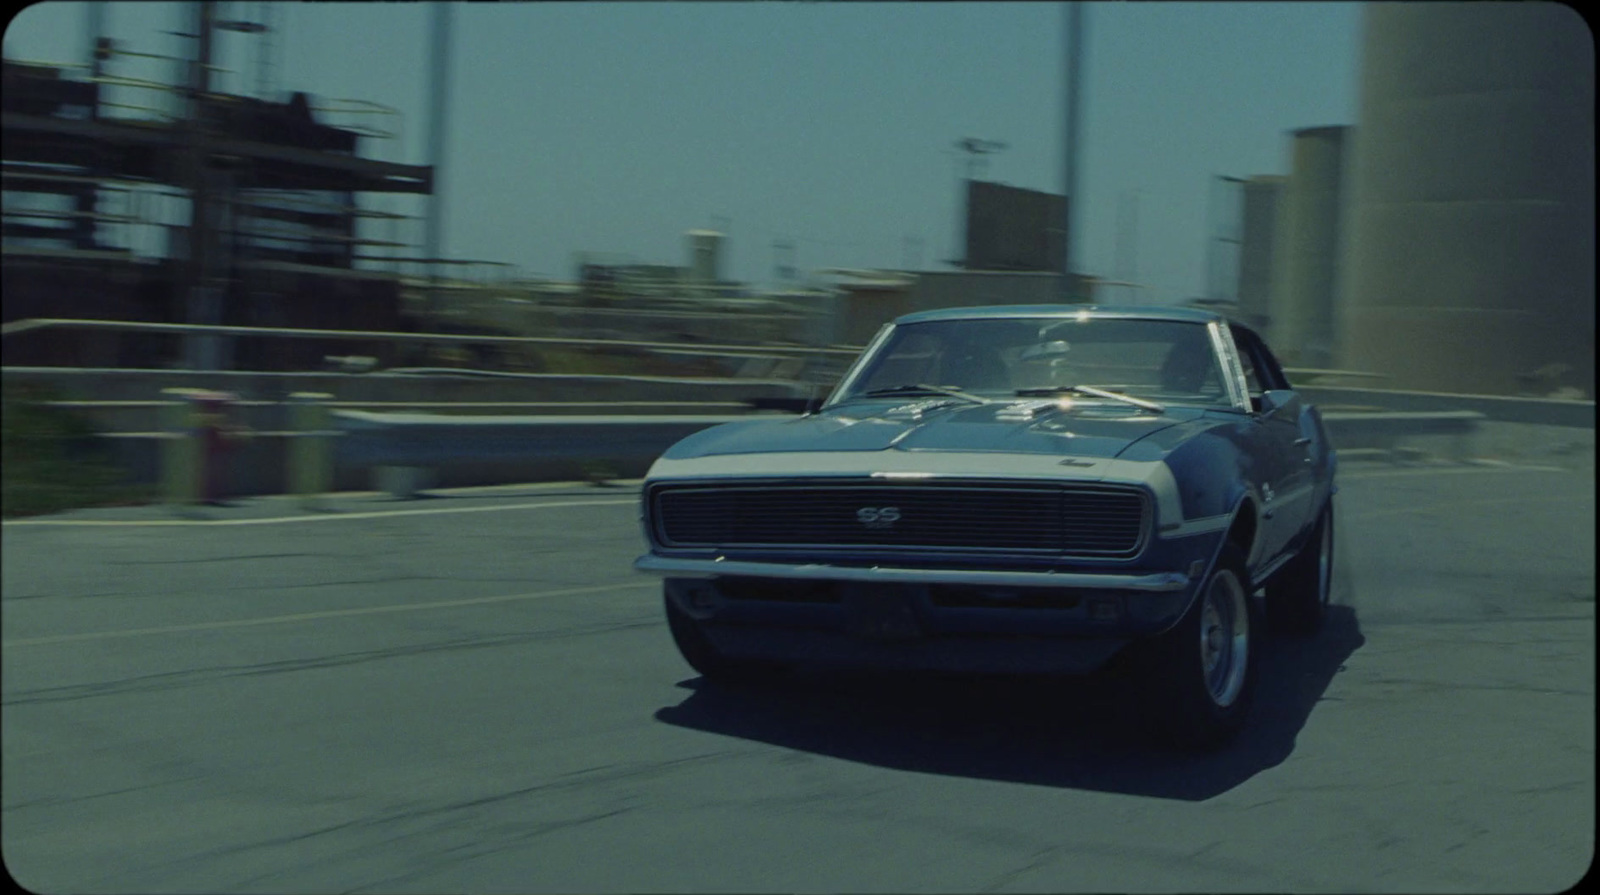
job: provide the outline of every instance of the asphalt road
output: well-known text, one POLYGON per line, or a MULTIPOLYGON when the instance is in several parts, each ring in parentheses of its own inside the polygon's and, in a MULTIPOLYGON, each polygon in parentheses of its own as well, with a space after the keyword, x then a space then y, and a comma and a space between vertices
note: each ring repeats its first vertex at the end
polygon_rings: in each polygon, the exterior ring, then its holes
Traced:
POLYGON ((1592 861, 1595 834, 1595 485, 1593 464, 1578 468, 1347 465, 1336 536, 1336 611, 1322 636, 1265 645, 1265 680, 1249 730, 1231 751, 1199 758, 1158 752, 1138 739, 1115 681, 1070 687, 1011 681, 938 681, 809 675, 772 691, 709 689, 678 659, 662 622, 657 584, 629 570, 642 546, 631 488, 532 486, 398 503, 374 495, 341 497, 338 513, 302 514, 284 499, 259 499, 176 524, 156 508, 85 511, 4 527, 0 838, 7 870, 33 892, 994 891, 1557 891, 1576 883, 1592 861))

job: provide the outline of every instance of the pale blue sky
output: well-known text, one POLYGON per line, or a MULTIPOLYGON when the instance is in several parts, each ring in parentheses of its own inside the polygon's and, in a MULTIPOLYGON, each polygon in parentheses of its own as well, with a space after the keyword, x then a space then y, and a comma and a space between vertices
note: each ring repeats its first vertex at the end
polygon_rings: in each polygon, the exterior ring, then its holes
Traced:
MULTIPOLYGON (((1010 149, 989 158, 988 178, 1032 189, 1062 189, 1063 11, 1058 3, 457 3, 448 147, 443 176, 447 252, 453 257, 513 262, 531 273, 570 277, 574 251, 613 252, 647 263, 685 263, 684 231, 729 219, 727 274, 753 282, 772 279, 774 237, 795 237, 800 267, 898 266, 909 260, 905 237, 921 238, 923 267, 950 256, 957 231, 956 139, 968 136, 1005 141, 1010 149)), ((1149 285, 1148 301, 1167 304, 1205 292, 1210 176, 1287 173, 1287 130, 1355 121, 1361 8, 1357 3, 1140 3, 1088 4, 1081 172, 1084 204, 1073 246, 1082 271, 1111 276, 1116 260, 1119 195, 1138 189, 1137 278, 1149 285)), ((276 88, 380 103, 402 109, 404 141, 371 154, 416 164, 426 160, 430 3, 274 3, 276 88)), ((24 9, 4 32, 8 57, 78 63, 84 57, 86 3, 52 0, 24 9)), ((164 32, 186 30, 190 3, 107 3, 108 31, 132 50, 177 56, 189 42, 164 32)), ((224 89, 254 91, 257 38, 227 33, 220 48, 224 89)), ((116 74, 170 79, 170 63, 123 59, 116 74)), ((222 18, 255 18, 260 3, 220 3, 222 18)), ((378 206, 413 211, 414 199, 378 206)))

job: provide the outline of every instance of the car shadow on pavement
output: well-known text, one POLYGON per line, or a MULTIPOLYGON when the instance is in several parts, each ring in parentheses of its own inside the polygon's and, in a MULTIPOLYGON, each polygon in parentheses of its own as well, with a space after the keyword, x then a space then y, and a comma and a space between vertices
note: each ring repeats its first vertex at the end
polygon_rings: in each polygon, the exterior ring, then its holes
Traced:
POLYGON ((1139 696, 1128 678, 1113 673, 1065 680, 802 672, 776 683, 733 687, 713 685, 696 676, 679 684, 694 692, 680 704, 659 709, 654 717, 668 724, 901 770, 1194 801, 1211 798, 1284 761, 1293 751, 1297 736, 1334 678, 1364 641, 1352 607, 1332 606, 1321 634, 1309 639, 1273 637, 1261 642, 1259 683, 1249 725, 1231 745, 1214 753, 1190 755, 1157 746, 1142 727, 1136 706, 1139 696))

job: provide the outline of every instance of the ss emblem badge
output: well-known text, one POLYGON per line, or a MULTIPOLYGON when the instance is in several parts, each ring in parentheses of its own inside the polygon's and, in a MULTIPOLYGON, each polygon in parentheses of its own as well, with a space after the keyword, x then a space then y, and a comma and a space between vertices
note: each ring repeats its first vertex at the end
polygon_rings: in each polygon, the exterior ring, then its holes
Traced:
POLYGON ((878 529, 887 528, 891 526, 901 518, 899 507, 888 506, 890 507, 862 507, 856 511, 856 516, 859 521, 869 528, 878 529))

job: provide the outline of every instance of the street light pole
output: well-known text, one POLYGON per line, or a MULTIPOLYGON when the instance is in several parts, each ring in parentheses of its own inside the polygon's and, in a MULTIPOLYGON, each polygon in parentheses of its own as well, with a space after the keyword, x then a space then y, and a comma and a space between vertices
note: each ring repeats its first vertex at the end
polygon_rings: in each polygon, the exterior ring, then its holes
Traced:
MULTIPOLYGON (((189 71, 185 126, 187 143, 184 162, 190 195, 190 220, 187 229, 188 255, 181 280, 186 322, 199 324, 221 323, 222 288, 214 273, 217 223, 214 216, 212 178, 206 120, 213 46, 214 1, 202 0, 193 5, 197 50, 189 71)), ((222 366, 217 335, 208 334, 187 336, 187 364, 191 369, 214 370, 222 366)))
POLYGON ((104 36, 106 16, 106 0, 92 0, 86 5, 86 20, 87 40, 86 49, 87 61, 90 65, 92 76, 97 78, 101 75, 97 50, 99 38, 104 36))
POLYGON ((440 261, 443 251, 443 211, 440 185, 445 156, 451 14, 450 4, 437 0, 433 5, 431 37, 431 80, 428 160, 432 174, 425 227, 424 250, 428 271, 427 317, 431 320, 440 310, 440 261))
POLYGON ((1079 299, 1073 280, 1074 261, 1070 243, 1075 233, 1074 218, 1081 218, 1079 212, 1080 198, 1078 156, 1081 139, 1081 66, 1083 26, 1083 3, 1079 0, 1064 4, 1064 22, 1065 106, 1063 143, 1064 175, 1062 213, 1062 273, 1059 296, 1064 303, 1079 299))

